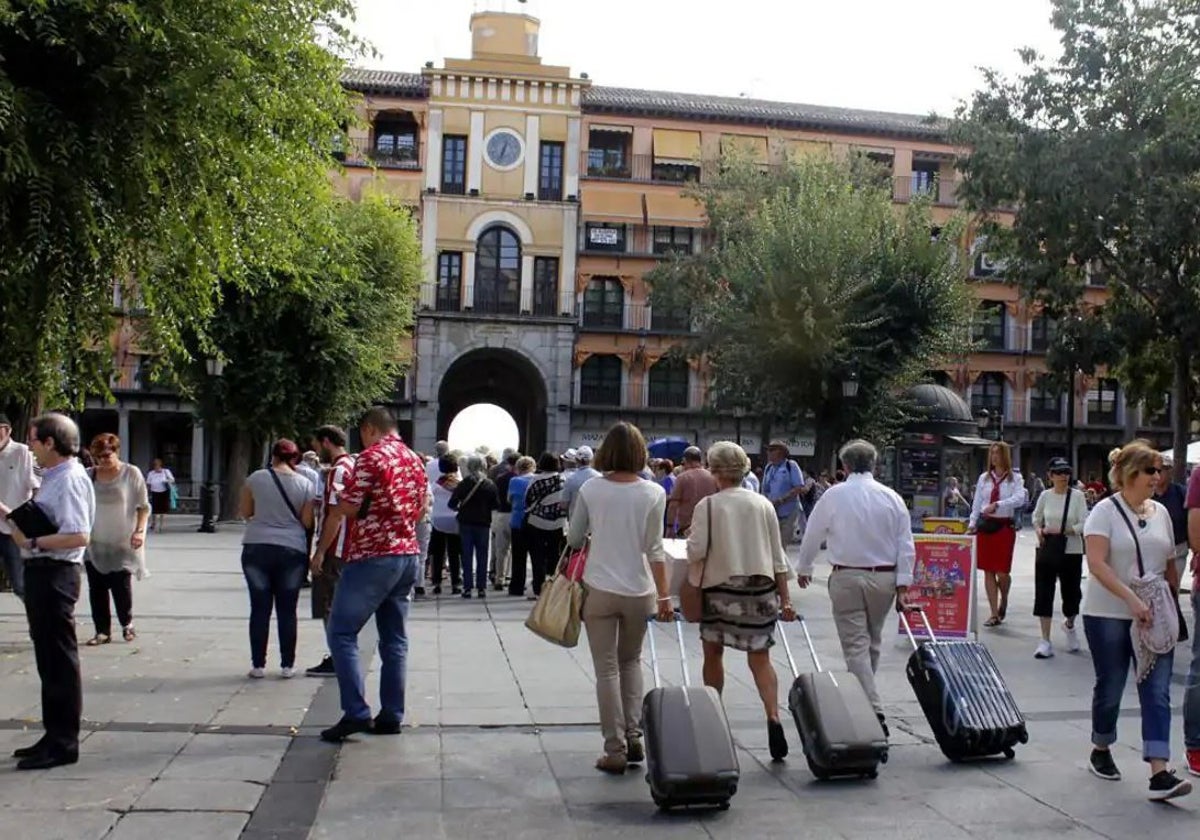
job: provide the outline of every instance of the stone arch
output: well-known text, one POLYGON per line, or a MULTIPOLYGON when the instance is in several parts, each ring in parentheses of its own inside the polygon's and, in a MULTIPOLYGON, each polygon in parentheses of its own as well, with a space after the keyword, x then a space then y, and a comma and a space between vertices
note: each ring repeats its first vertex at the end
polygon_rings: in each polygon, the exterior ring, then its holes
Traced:
POLYGON ((464 409, 477 403, 492 403, 506 410, 516 421, 520 435, 520 450, 537 455, 546 448, 548 434, 548 394, 544 375, 535 362, 523 353, 512 349, 496 347, 485 347, 467 351, 454 360, 441 376, 438 395, 437 439, 446 439, 451 421, 464 409))
POLYGON ((532 230, 526 221, 519 216, 509 211, 496 209, 482 213, 473 219, 467 230, 466 236, 473 244, 485 230, 494 225, 503 225, 512 229, 524 246, 530 245, 534 238, 532 230))

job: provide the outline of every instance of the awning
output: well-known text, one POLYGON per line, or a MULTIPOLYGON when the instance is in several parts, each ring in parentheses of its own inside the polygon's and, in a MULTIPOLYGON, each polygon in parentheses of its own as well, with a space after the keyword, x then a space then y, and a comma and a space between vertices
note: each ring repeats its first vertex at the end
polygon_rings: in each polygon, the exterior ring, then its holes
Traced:
POLYGON ((582 192, 581 214, 585 221, 643 222, 642 194, 625 190, 603 190, 590 186, 582 192))
POLYGON ((945 435, 947 439, 963 445, 979 447, 990 447, 995 441, 973 436, 961 435, 963 436, 951 435, 945 435))
POLYGON ((734 135, 721 135, 721 147, 722 153, 732 152, 736 149, 738 153, 749 157, 751 161, 757 164, 769 164, 768 142, 766 136, 734 135))
POLYGON ((702 226, 704 222, 704 207, 691 197, 675 193, 647 192, 646 199, 648 220, 650 224, 679 223, 690 226, 702 226))
POLYGON ((625 126, 602 124, 593 124, 588 125, 589 131, 596 131, 632 134, 633 130, 632 126, 625 126))
POLYGON ((697 131, 690 131, 663 129, 653 129, 653 154, 656 162, 673 164, 690 165, 697 163, 700 156, 701 140, 701 134, 697 131))

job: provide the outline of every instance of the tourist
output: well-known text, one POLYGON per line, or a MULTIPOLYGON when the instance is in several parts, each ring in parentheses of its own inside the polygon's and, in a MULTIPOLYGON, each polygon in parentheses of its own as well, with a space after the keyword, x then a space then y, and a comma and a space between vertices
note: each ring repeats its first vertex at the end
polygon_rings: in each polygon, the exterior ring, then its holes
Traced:
POLYGON ((133 624, 133 602, 132 581, 135 575, 139 581, 146 576, 145 540, 150 508, 147 487, 141 472, 136 466, 121 462, 119 458, 120 441, 114 434, 104 433, 95 437, 90 447, 96 466, 91 470, 94 484, 95 515, 90 542, 84 557, 89 589, 89 599, 95 633, 85 644, 92 646, 110 643, 112 635, 112 617, 110 609, 110 596, 120 624, 124 641, 131 642, 138 636, 133 624))
POLYGON ((252 473, 246 480, 241 492, 240 515, 246 521, 241 562, 250 597, 250 630, 251 666, 248 676, 254 679, 264 678, 272 608, 275 612, 282 678, 289 679, 293 676, 297 642, 297 609, 300 589, 308 566, 307 533, 312 526, 314 517, 311 482, 293 469, 300 459, 300 451, 293 441, 281 438, 272 446, 270 466, 252 473))
POLYGON ((462 551, 462 563, 463 599, 470 599, 474 587, 478 598, 486 598, 488 563, 488 544, 493 510, 498 510, 499 502, 495 485, 487 476, 485 459, 476 453, 466 457, 466 475, 454 490, 447 506, 456 512, 462 551))
POLYGON ((511 450, 505 450, 505 459, 495 473, 494 481, 498 499, 498 508, 492 513, 491 532, 491 578, 495 592, 506 588, 511 573, 512 553, 512 533, 511 526, 512 506, 508 494, 509 484, 514 476, 519 454, 511 450))
POLYGON ((945 513, 947 517, 959 518, 969 514, 970 504, 962 494, 958 478, 951 475, 948 479, 943 499, 945 513))
MULTIPOLYGON (((46 769, 77 762, 82 708, 82 686, 76 637, 75 606, 79 596, 81 567, 94 525, 95 503, 93 483, 73 454, 79 450, 79 431, 74 421, 62 414, 48 413, 32 420, 28 445, 43 473, 36 506, 58 531, 42 537, 26 538, 15 521, 9 521, 13 541, 25 552, 25 610, 41 683, 41 716, 45 733, 35 744, 14 751, 18 770, 46 769)), ((15 510, 0 504, 0 518, 7 518, 15 510)))
POLYGON ((538 471, 532 476, 525 494, 525 514, 526 534, 532 570, 532 599, 540 595, 544 580, 556 567, 563 545, 566 520, 566 509, 562 502, 563 475, 559 471, 559 460, 551 452, 545 452, 538 460, 538 471))
MULTIPOLYGON (((440 469, 440 459, 451 453, 448 442, 444 440, 436 441, 433 457, 425 463, 425 470, 431 485, 437 481, 443 474, 440 469)), ((457 475, 457 457, 454 463, 456 463, 455 472, 457 475)))
POLYGON ((875 678, 879 660, 883 630, 894 603, 901 610, 909 587, 912 583, 915 552, 909 512, 899 494, 873 478, 878 451, 866 440, 852 440, 840 450, 839 459, 848 474, 845 481, 830 488, 815 508, 799 552, 796 568, 800 588, 806 588, 812 579, 814 561, 825 544, 832 569, 827 586, 834 620, 848 670, 859 678, 887 733, 883 709, 875 678))
POLYGON ((364 448, 356 460, 354 471, 337 507, 343 515, 357 516, 332 608, 327 635, 338 678, 342 719, 319 735, 323 740, 337 743, 356 733, 369 731, 378 735, 399 734, 404 720, 408 638, 406 626, 412 590, 417 581, 419 548, 415 529, 426 505, 427 477, 420 459, 400 439, 395 418, 386 408, 376 407, 365 413, 359 428, 364 448), (364 676, 359 654, 359 632, 373 615, 377 629, 380 664, 380 711, 373 721, 365 695, 364 676))
POLYGON ((432 506, 430 514, 432 529, 429 549, 432 589, 434 595, 442 594, 443 572, 448 558, 452 592, 455 596, 461 594, 461 542, 456 512, 448 506, 454 490, 460 482, 457 456, 447 452, 438 459, 438 477, 433 483, 431 492, 432 506))
POLYGON ((1178 586, 1172 526, 1167 510, 1151 498, 1162 464, 1161 456, 1144 441, 1137 440, 1111 452, 1109 480, 1115 492, 1097 504, 1087 519, 1084 530, 1089 578, 1082 610, 1085 631, 1096 675, 1092 703, 1092 750, 1088 768, 1099 778, 1116 781, 1122 777, 1109 748, 1115 743, 1122 698, 1131 666, 1137 671, 1137 690, 1141 714, 1142 759, 1150 765, 1149 799, 1163 800, 1190 793, 1192 783, 1178 778, 1167 766, 1170 756, 1170 688, 1174 657, 1174 648, 1156 653, 1143 649, 1146 636, 1162 636, 1164 624, 1176 618, 1171 594, 1178 586))
MULTIPOLYGON (((354 457, 347 451, 348 435, 339 426, 327 425, 317 429, 314 435, 323 461, 330 466, 323 478, 321 508, 323 512, 319 535, 309 560, 312 583, 313 618, 321 620, 326 632, 334 595, 348 544, 349 530, 353 521, 338 511, 337 507, 354 467, 354 457)), ((335 673, 332 657, 327 651, 320 663, 306 670, 306 675, 314 677, 333 677, 335 673)))
POLYGON ((526 520, 526 496, 537 463, 532 457, 523 456, 518 459, 516 466, 516 473, 509 482, 507 494, 512 510, 510 521, 512 567, 508 588, 508 595, 512 597, 524 597, 529 551, 529 542, 528 527, 526 520))
POLYGON ((1083 531, 1088 512, 1084 493, 1071 487, 1071 467, 1065 458, 1055 457, 1050 460, 1048 466, 1051 487, 1040 494, 1032 515, 1039 547, 1035 557, 1035 593, 1033 615, 1039 618, 1041 639, 1035 652, 1035 658, 1045 659, 1054 656, 1051 633, 1056 583, 1060 590, 1067 648, 1068 652, 1080 651, 1076 622, 1082 597, 1083 531))
POLYGON ((767 717, 769 751, 773 760, 780 761, 788 755, 788 744, 780 718, 778 678, 770 657, 777 615, 789 622, 795 619, 787 584, 791 573, 780 537, 775 507, 765 497, 742 488, 742 482, 750 467, 749 458, 739 444, 718 441, 707 452, 708 467, 721 490, 697 505, 687 543, 690 583, 700 588, 704 596, 700 635, 704 657, 703 682, 723 694, 725 679, 723 656, 725 647, 744 652, 767 717))
MULTIPOLYGON (((35 458, 27 445, 12 438, 12 428, 8 417, 0 412, 0 505, 13 510, 31 499, 38 486, 38 480, 34 468, 35 458)), ((12 525, 0 517, 0 558, 3 562, 3 569, 13 593, 19 599, 24 599, 24 565, 19 548, 12 538, 12 525)))
POLYGON ((977 569, 983 573, 990 614, 984 626, 993 627, 1000 625, 1006 617, 1011 581, 1011 569, 1016 540, 1014 515, 1025 504, 1027 495, 1022 481, 1013 473, 1011 451, 1007 443, 998 441, 991 444, 988 451, 988 469, 979 476, 975 491, 968 532, 976 535, 977 569))
POLYGON ((660 620, 671 620, 673 612, 665 567, 661 525, 665 510, 665 492, 655 483, 642 480, 638 474, 646 462, 646 443, 638 428, 622 421, 609 430, 595 460, 602 477, 582 485, 571 520, 568 541, 572 548, 580 548, 591 538, 583 579, 585 596, 582 614, 593 662, 604 752, 594 765, 603 772, 622 774, 629 764, 645 761, 641 722, 643 683, 641 652, 647 627, 646 617, 655 613, 660 620))
POLYGON ((676 479, 674 473, 675 466, 671 459, 667 458, 655 459, 651 464, 654 477, 657 482, 663 487, 665 494, 669 497, 673 491, 676 479))
POLYGON ((600 472, 593 468, 592 463, 594 455, 592 448, 585 445, 575 450, 576 468, 570 475, 564 477, 564 485, 562 493, 562 503, 569 517, 574 500, 583 484, 591 479, 599 476, 600 472))
POLYGON ((150 471, 146 473, 145 478, 150 496, 151 508, 153 519, 153 528, 156 533, 162 532, 166 514, 172 510, 171 496, 176 480, 171 470, 166 468, 161 458, 154 458, 150 471))
POLYGON ((702 453, 698 447, 692 446, 685 449, 683 454, 682 471, 676 476, 673 488, 668 496, 666 515, 667 529, 668 536, 679 538, 685 537, 691 525, 695 507, 702 499, 718 491, 717 483, 711 474, 702 464, 702 453))
POLYGON ((1166 508, 1171 520, 1173 537, 1175 542, 1174 559, 1177 569, 1177 579, 1182 580, 1186 569, 1188 557, 1186 491, 1184 485, 1173 481, 1170 470, 1165 469, 1159 474, 1152 498, 1166 508))
POLYGON ((789 458, 788 444, 781 440, 773 440, 767 448, 768 460, 761 483, 761 491, 775 507, 782 544, 785 550, 793 541, 801 513, 800 495, 804 492, 807 482, 797 463, 789 458))

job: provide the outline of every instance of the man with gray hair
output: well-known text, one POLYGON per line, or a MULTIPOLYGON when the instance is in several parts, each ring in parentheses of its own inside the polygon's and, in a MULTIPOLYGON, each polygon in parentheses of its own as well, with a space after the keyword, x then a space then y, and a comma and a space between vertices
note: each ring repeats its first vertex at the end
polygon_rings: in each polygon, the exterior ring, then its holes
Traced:
POLYGON ((666 536, 685 537, 691 526, 694 510, 701 499, 718 492, 719 488, 715 479, 702 463, 702 453, 697 446, 689 446, 683 453, 682 461, 683 471, 677 478, 668 499, 666 514, 666 536))
POLYGON ((915 551, 910 514, 898 493, 876 481, 872 473, 878 456, 874 445, 864 440, 852 440, 842 448, 839 457, 847 474, 846 481, 828 488, 816 504, 807 527, 796 564, 798 583, 804 589, 812 580, 814 561, 824 542, 827 546, 832 570, 827 584, 832 610, 847 669, 859 677, 882 723, 884 716, 875 678, 880 652, 883 628, 893 605, 902 610, 907 590, 912 581, 915 551))
POLYGON ((573 502, 578 495, 580 488, 588 481, 602 474, 592 467, 593 451, 589 446, 584 445, 575 450, 577 468, 565 480, 562 495, 562 501, 567 510, 569 518, 573 502))
POLYGON ((445 440, 440 440, 435 443, 434 454, 432 460, 426 463, 425 468, 428 479, 431 486, 440 478, 441 474, 439 467, 439 462, 441 458, 449 453, 450 449, 448 442, 445 440))

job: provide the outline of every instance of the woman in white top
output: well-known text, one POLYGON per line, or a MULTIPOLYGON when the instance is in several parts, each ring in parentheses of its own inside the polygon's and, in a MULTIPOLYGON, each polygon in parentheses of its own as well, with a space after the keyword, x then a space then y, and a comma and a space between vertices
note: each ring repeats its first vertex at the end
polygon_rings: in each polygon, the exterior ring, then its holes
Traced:
MULTIPOLYGON (((1093 660, 1095 676, 1092 705, 1092 749, 1089 768, 1096 777, 1115 781, 1122 778, 1109 751, 1117 739, 1117 723, 1127 677, 1137 658, 1134 646, 1134 623, 1153 627, 1161 618, 1134 590, 1164 579, 1174 593, 1178 587, 1171 519, 1165 507, 1150 498, 1162 468, 1162 458, 1147 442, 1137 440, 1110 454, 1110 483, 1117 492, 1097 504, 1086 521, 1084 532, 1090 580, 1083 604, 1084 629, 1093 660)), ((1162 800, 1189 793, 1192 785, 1169 770, 1171 726, 1170 689, 1174 650, 1159 655, 1137 684, 1143 740, 1143 760, 1150 764, 1149 798, 1162 800)), ((1152 602, 1162 610, 1159 600, 1152 602)))
POLYGON ((662 538, 667 495, 658 483, 641 479, 638 474, 647 461, 646 440, 635 426, 622 421, 609 430, 595 458, 595 467, 604 474, 583 484, 575 501, 567 539, 572 548, 580 548, 592 535, 583 580, 585 595, 582 612, 594 666, 604 750, 595 767, 608 773, 622 774, 629 764, 644 761, 641 722, 643 691, 641 653, 649 616, 656 613, 662 621, 673 619, 662 538))
POLYGON ((704 656, 703 673, 705 684, 722 693, 725 679, 723 656, 725 646, 745 652, 768 719, 769 750, 773 760, 780 761, 789 753, 786 738, 779 716, 778 679, 770 658, 776 621, 782 609, 784 621, 795 620, 787 585, 791 572, 781 540, 775 507, 766 497, 742 488, 742 482, 751 465, 741 446, 724 440, 713 445, 707 453, 708 467, 720 490, 697 504, 687 542, 690 582, 703 590, 701 637, 704 656))
POLYGON ((149 491, 153 521, 153 528, 156 533, 161 533, 166 515, 170 510, 170 497, 171 489, 176 480, 171 470, 165 467, 162 458, 154 458, 151 469, 144 477, 149 491))
POLYGON ((1035 593, 1033 613, 1040 621, 1042 638, 1035 652, 1035 658, 1045 659, 1055 654, 1050 639, 1056 583, 1060 586, 1068 652, 1080 651, 1076 622, 1082 595, 1083 528, 1088 514, 1086 499, 1082 491, 1071 488, 1071 467, 1065 458, 1055 457, 1050 460, 1048 467, 1051 489, 1043 491, 1038 497, 1032 517, 1039 545, 1035 558, 1035 593))
POLYGON ((1025 505, 1027 498, 1026 488, 1013 471, 1011 450, 1007 443, 998 440, 989 447, 988 470, 980 475, 976 487, 969 524, 969 533, 976 534, 977 569, 983 573, 986 591, 991 613, 984 626, 995 627, 1002 623, 1006 616, 1011 580, 1011 570, 1016 538, 1014 515, 1025 505))

